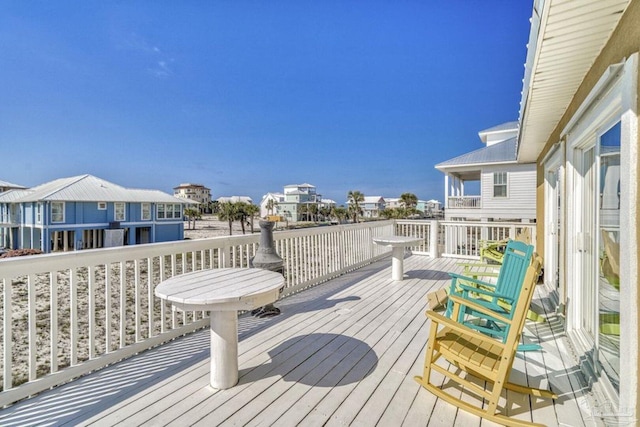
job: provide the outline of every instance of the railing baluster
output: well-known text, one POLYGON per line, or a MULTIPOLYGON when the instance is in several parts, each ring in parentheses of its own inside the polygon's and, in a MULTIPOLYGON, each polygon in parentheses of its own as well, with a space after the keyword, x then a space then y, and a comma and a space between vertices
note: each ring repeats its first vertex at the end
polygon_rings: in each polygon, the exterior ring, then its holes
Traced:
POLYGON ((73 366, 77 365, 78 359, 78 312, 77 283, 76 268, 69 269, 70 307, 70 346, 71 344, 70 353, 70 365, 73 366))
POLYGON ((3 322, 3 347, 4 351, 3 358, 3 389, 6 390, 13 387, 12 371, 13 365, 13 360, 12 355, 13 345, 12 340, 13 334, 12 319, 13 315, 12 298, 12 279, 2 279, 3 287, 3 313, 4 317, 3 322))
POLYGON ((51 271, 49 274, 50 296, 50 323, 51 327, 50 332, 50 372, 52 373, 58 371, 58 327, 57 329, 58 321, 58 300, 57 277, 58 273, 51 271))
POLYGON ((28 296, 28 342, 29 360, 28 364, 29 372, 29 381, 32 381, 36 379, 37 365, 37 345, 36 324, 37 320, 36 315, 36 290, 34 277, 31 273, 27 278, 28 296))
POLYGON ((110 353, 112 350, 112 313, 111 300, 112 296, 111 287, 111 264, 107 263, 104 265, 105 273, 105 294, 104 292, 105 304, 104 318, 105 326, 105 353, 110 353))
POLYGON ((126 309, 127 303, 126 292, 127 292, 125 279, 126 275, 125 272, 126 264, 125 260, 118 263, 119 267, 119 286, 120 290, 119 325, 120 336, 119 341, 119 347, 123 349, 126 345, 126 309))
POLYGON ((94 359, 95 357, 96 336, 95 313, 95 296, 94 292, 95 280, 95 266, 89 266, 87 271, 88 275, 88 337, 89 355, 89 359, 94 359))

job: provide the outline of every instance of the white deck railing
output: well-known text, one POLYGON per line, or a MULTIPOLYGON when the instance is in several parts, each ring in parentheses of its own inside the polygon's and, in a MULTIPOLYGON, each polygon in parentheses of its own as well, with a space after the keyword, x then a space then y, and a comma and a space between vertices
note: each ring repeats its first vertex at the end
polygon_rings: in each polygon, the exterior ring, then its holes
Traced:
MULTIPOLYGON (((0 341, 1 407, 181 335, 209 325, 206 313, 177 311, 154 296, 155 286, 168 277, 201 269, 227 267, 247 267, 258 246, 259 234, 254 234, 41 255, 0 260, 0 319, 0 341)), ((422 237, 423 242, 411 250, 433 256, 477 257, 477 239, 512 237, 523 227, 533 228, 534 224, 469 223, 468 222, 408 221, 386 221, 274 232, 276 250, 284 260, 286 283, 284 294, 289 294, 331 279, 389 254, 390 249, 373 244, 372 237, 392 234, 422 237)))
POLYGON ((447 200, 447 209, 481 209, 481 196, 450 196, 447 200))

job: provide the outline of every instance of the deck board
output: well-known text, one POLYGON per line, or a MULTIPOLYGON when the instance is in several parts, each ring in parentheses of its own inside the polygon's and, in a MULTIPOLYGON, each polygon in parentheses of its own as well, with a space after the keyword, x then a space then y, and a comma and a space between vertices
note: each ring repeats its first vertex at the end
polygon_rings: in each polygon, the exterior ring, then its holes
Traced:
MULTIPOLYGON (((19 403, 0 412, 0 425, 90 425, 97 426, 176 425, 203 425, 293 426, 300 425, 489 426, 494 424, 459 410, 427 392, 412 379, 421 373, 430 323, 425 316, 427 293, 449 285, 447 271, 461 271, 456 261, 413 255, 405 259, 405 280, 393 283, 389 258, 276 302, 283 314, 269 319, 256 319, 244 314, 239 321, 239 384, 229 390, 215 390, 209 386, 209 334, 203 331, 180 338, 55 389, 19 403)), ((543 290, 539 288, 536 303, 551 321, 544 323, 527 322, 527 341, 540 340, 545 351, 520 354, 514 365, 513 380, 545 388, 548 384, 562 396, 559 402, 529 399, 511 391, 502 396, 515 404, 515 416, 554 425, 590 425, 585 397, 586 391, 579 372, 568 353, 559 319, 548 309, 543 290)), ((451 387, 440 373, 434 372, 435 382, 451 387)), ((464 400, 481 403, 477 397, 459 391, 464 400)))

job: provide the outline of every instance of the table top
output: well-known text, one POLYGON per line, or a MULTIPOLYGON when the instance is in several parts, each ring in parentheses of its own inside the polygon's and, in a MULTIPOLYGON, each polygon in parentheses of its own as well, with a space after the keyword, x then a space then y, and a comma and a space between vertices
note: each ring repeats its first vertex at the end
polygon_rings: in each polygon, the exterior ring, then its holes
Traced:
POLYGON ((170 301, 176 307, 187 310, 246 310, 258 307, 277 300, 280 290, 284 285, 284 276, 277 272, 256 268, 222 268, 196 271, 172 277, 158 284, 155 290, 155 296, 170 301))
POLYGON ((404 246, 420 242, 424 239, 418 237, 398 236, 380 236, 378 237, 374 237, 373 240, 375 243, 388 246, 404 246))

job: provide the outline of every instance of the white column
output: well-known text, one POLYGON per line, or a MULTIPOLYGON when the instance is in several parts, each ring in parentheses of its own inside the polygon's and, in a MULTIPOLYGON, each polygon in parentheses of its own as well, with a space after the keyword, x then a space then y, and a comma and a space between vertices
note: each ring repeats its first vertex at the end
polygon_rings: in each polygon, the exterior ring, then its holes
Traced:
POLYGON ((211 337, 210 364, 210 385, 215 388, 220 389, 225 389, 230 388, 237 384, 238 380, 238 324, 236 311, 210 311, 210 333, 211 337))
POLYGON ((397 245, 392 247, 392 280, 399 281, 403 280, 403 266, 404 250, 404 246, 397 245))

